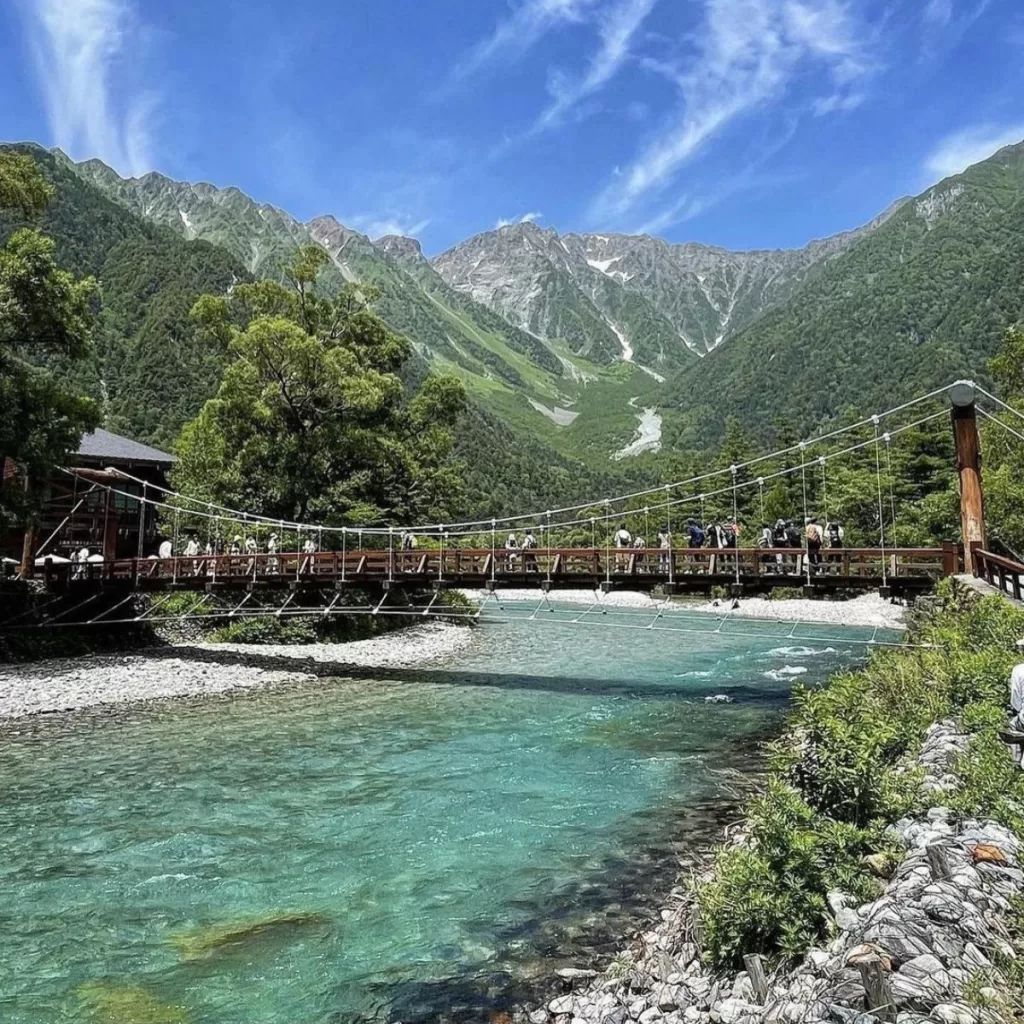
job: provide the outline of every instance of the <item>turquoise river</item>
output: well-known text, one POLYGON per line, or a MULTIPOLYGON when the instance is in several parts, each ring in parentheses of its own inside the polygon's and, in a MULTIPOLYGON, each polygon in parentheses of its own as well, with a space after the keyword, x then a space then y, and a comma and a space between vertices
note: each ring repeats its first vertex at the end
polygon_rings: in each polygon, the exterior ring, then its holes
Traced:
POLYGON ((322 1024, 493 1020, 561 965, 605 960, 668 891, 682 851, 711 832, 728 789, 722 769, 750 768, 758 744, 777 724, 795 679, 814 685, 865 656, 867 631, 804 626, 791 638, 789 626, 747 623, 743 633, 623 629, 638 616, 609 615, 588 626, 565 624, 561 614, 542 622, 496 622, 480 626, 469 650, 429 668, 320 682, 285 690, 24 721, 0 729, 0 1018, 6 1024, 322 1024), (731 694, 732 703, 705 701, 713 694, 731 694))

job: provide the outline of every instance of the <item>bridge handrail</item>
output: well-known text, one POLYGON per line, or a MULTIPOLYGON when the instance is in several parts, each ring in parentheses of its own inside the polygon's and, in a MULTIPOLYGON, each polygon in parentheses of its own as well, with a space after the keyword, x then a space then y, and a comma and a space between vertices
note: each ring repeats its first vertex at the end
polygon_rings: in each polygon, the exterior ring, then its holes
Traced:
POLYGON ((982 548, 979 544, 975 543, 972 548, 974 575, 987 581, 990 585, 998 587, 1004 594, 1009 593, 1019 602, 1022 598, 1022 577, 1024 577, 1024 564, 982 548))
MULTIPOLYGON (((808 552, 806 548, 725 548, 651 547, 639 548, 590 547, 540 547, 529 549, 434 547, 392 551, 386 548, 352 549, 341 551, 254 553, 135 558, 72 564, 44 564, 33 572, 53 584, 77 579, 134 581, 241 580, 246 578, 276 581, 361 578, 367 580, 404 577, 465 578, 471 583, 487 576, 519 577, 528 572, 563 577, 613 575, 617 577, 703 573, 724 578, 738 572, 745 577, 770 575, 806 576, 808 552)), ((820 572, 859 579, 882 574, 883 564, 889 576, 949 575, 957 571, 957 546, 948 544, 941 548, 820 548, 820 565, 811 565, 811 575, 820 572)), ((1003 562, 1003 572, 1017 564, 984 551, 980 565, 987 556, 994 567, 1003 562)))

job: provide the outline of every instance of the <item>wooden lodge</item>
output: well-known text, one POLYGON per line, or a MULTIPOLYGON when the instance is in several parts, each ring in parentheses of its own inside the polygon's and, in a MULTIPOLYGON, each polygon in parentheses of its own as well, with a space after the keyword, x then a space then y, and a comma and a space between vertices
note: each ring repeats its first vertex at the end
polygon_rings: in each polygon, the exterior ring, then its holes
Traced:
MULTIPOLYGON (((48 479, 32 485, 43 490, 43 504, 37 521, 26 528, 9 530, 0 537, 0 552, 8 560, 5 565, 52 556, 67 558, 86 547, 90 554, 107 560, 153 554, 158 544, 156 516, 153 507, 144 505, 136 498, 147 486, 167 487, 167 475, 176 460, 173 455, 102 429, 84 435, 77 450, 67 463, 72 472, 57 470, 48 479)), ((3 486, 25 486, 8 461, 5 465, 3 486)), ((151 490, 150 497, 159 497, 151 490)))

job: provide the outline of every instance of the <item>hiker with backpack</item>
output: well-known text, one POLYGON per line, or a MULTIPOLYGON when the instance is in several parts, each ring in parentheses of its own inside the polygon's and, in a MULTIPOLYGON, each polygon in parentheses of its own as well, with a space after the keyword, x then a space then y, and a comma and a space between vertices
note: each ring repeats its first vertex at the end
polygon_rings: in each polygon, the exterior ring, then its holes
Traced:
MULTIPOLYGON (((836 520, 831 520, 826 524, 825 533, 825 542, 829 551, 836 552, 840 550, 844 547, 845 532, 841 523, 836 520)), ((829 554, 826 560, 830 563, 835 564, 841 562, 841 556, 838 554, 829 554)))

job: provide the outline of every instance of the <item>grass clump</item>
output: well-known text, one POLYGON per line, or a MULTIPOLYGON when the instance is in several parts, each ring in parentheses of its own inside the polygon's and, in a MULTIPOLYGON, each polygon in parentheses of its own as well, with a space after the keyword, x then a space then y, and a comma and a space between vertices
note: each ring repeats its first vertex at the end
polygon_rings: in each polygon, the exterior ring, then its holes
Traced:
POLYGON ((1006 722, 1009 671, 1019 656, 1013 643, 1024 634, 1024 614, 998 597, 981 599, 949 580, 940 588, 938 608, 916 625, 911 639, 921 647, 876 652, 861 671, 838 674, 825 689, 797 688, 788 731, 772 748, 766 789, 747 809, 748 842, 718 854, 711 880, 698 886, 697 897, 705 923, 706 952, 717 967, 741 967, 744 953, 759 952, 780 961, 791 960, 828 934, 827 893, 837 889, 863 902, 879 890, 865 857, 894 852, 886 827, 928 802, 920 793, 918 773, 908 768, 908 756, 916 752, 930 723, 956 717, 973 735, 970 749, 951 767, 964 783, 956 794, 941 794, 941 801, 964 814, 992 816, 1024 836, 1024 781, 997 735, 1006 722))

